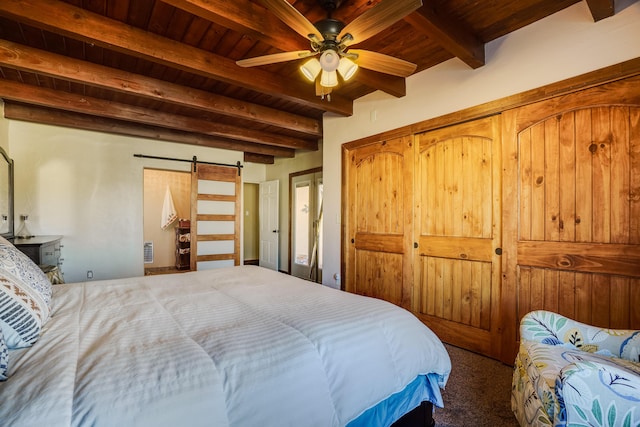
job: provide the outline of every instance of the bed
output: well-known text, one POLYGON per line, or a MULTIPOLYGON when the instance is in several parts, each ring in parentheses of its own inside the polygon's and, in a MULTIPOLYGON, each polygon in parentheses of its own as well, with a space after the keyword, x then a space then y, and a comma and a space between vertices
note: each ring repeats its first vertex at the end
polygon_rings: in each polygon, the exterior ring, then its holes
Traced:
MULTIPOLYGON (((441 341, 411 313, 384 301, 350 294, 256 266, 241 266, 185 273, 56 285, 50 291, 50 312, 32 346, 9 349, 6 380, 0 383, 0 424, 15 426, 39 425, 56 426, 312 426, 376 426, 402 422, 420 409, 431 417, 430 405, 442 406, 441 389, 445 386, 451 368, 450 359, 441 341)), ((17 273, 6 269, 0 276, 0 286, 17 273)), ((7 319, 1 324, 7 342, 7 319)), ((0 251, 1 263, 12 264, 0 251)))

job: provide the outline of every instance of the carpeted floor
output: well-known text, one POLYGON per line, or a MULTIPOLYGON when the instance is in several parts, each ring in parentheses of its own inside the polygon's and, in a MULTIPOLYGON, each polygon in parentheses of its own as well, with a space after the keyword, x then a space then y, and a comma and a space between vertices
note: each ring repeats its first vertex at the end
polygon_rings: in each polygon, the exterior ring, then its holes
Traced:
POLYGON ((452 361, 452 371, 446 388, 443 392, 445 408, 435 408, 434 417, 437 427, 517 427, 518 424, 511 410, 510 404, 512 368, 498 361, 449 345, 445 345, 452 361))

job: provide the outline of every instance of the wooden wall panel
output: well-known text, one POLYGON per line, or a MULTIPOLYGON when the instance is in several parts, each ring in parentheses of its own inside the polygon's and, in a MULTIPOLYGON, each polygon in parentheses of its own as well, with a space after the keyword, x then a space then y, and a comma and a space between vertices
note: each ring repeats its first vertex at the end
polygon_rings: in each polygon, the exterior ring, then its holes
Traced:
POLYGON ((558 188, 558 241, 575 241, 576 231, 574 226, 576 215, 576 183, 577 179, 576 164, 576 143, 575 126, 576 120, 574 112, 568 112, 559 117, 559 127, 558 132, 559 136, 558 169, 558 182, 562 184, 558 188))
POLYGON ((492 273, 491 263, 424 256, 421 260, 422 266, 420 266, 422 277, 421 283, 422 291, 419 310, 421 313, 466 325, 486 330, 490 330, 491 312, 492 273))
POLYGON ((529 231, 531 240, 545 240, 546 215, 544 214, 545 208, 545 183, 544 179, 545 163, 545 157, 539 153, 544 153, 545 131, 544 122, 531 127, 531 164, 528 165, 531 171, 531 180, 528 184, 531 197, 531 204, 523 207, 525 215, 530 217, 530 222, 531 228, 529 231), (531 212, 544 212, 540 215, 532 215, 531 212), (525 211, 528 207, 529 212, 525 211))
POLYGON ((492 171, 491 140, 484 138, 474 138, 470 136, 464 136, 437 143, 425 139, 421 140, 421 145, 427 145, 426 149, 420 153, 425 174, 421 179, 422 185, 420 199, 429 209, 422 210, 420 235, 428 236, 471 237, 490 238, 492 234, 492 205, 485 202, 492 199, 492 171))
POLYGON ((368 156, 362 160, 354 172, 357 186, 359 190, 359 198, 354 202, 357 203, 356 231, 361 232, 391 234, 402 234, 405 226, 404 221, 404 206, 401 201, 403 196, 402 189, 402 175, 394 172, 402 170, 404 158, 396 153, 383 152, 376 155, 368 156))
POLYGON ((585 323, 602 325, 613 328, 627 328, 636 321, 637 313, 638 294, 634 289, 640 288, 640 279, 636 278, 603 274, 589 274, 558 270, 553 270, 529 267, 520 267, 518 273, 519 277, 518 296, 518 311, 523 314, 533 310, 543 309, 553 311, 585 323))
MULTIPOLYGON (((591 207, 592 181, 591 166, 591 160, 592 154, 591 150, 583 150, 577 150, 575 154, 576 172, 575 182, 580 184, 576 189, 575 198, 576 214, 574 222, 576 241, 581 242, 592 242, 592 219, 593 213, 591 207)), ((591 116, 590 111, 582 109, 575 112, 575 122, 574 133, 576 140, 576 146, 581 147, 591 147, 591 139, 590 135, 587 131, 591 128, 591 116)), ((570 223, 566 227, 573 227, 570 223)))
POLYGON ((380 252, 374 252, 362 250, 356 250, 356 274, 353 292, 362 295, 382 299, 398 305, 402 304, 402 287, 397 285, 402 281, 402 272, 403 262, 401 254, 396 254, 380 252))
POLYGON ((630 128, 630 117, 638 115, 638 108, 612 106, 581 110, 552 116, 519 133, 520 219, 519 236, 520 240, 563 241, 629 244, 637 240, 637 219, 632 219, 632 210, 637 211, 637 196, 631 184, 631 170, 632 154, 638 150, 639 141, 630 141, 630 134, 639 130, 630 128))

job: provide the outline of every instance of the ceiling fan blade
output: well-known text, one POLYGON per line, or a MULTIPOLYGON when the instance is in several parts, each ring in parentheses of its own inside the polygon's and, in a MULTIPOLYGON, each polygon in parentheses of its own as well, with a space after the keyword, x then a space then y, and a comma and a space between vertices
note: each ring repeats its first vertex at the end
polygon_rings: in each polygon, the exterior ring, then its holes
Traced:
POLYGON ((358 58, 354 60, 358 65, 364 68, 383 73, 403 77, 407 77, 413 73, 416 69, 417 65, 407 61, 387 55, 371 51, 358 49, 349 49, 348 53, 357 54, 358 58))
POLYGON ((321 41, 323 38, 313 24, 292 5, 286 0, 262 0, 263 4, 282 21, 296 32, 306 38, 309 38, 309 34, 315 34, 321 41))
POLYGON ((299 51, 294 51, 265 55, 236 61, 236 64, 242 67, 249 67, 272 64, 294 60, 316 55, 318 53, 307 50, 303 50, 299 51))
POLYGON ((345 41, 345 45, 359 43, 367 39, 390 26, 422 6, 422 0, 383 0, 377 5, 366 11, 344 27, 336 40, 340 40, 348 33, 353 36, 353 40, 345 41))

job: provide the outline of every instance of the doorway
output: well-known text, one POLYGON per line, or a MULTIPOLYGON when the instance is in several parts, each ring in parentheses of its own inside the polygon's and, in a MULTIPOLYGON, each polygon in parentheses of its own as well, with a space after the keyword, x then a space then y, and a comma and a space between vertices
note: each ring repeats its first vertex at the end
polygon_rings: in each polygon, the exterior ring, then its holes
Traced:
POLYGON ((191 215, 190 200, 191 177, 189 172, 145 168, 143 172, 143 231, 144 271, 146 275, 177 272, 176 261, 176 234, 175 229, 181 219, 188 221, 191 215), (166 213, 165 204, 168 202, 169 197, 175 211, 175 219, 167 224, 164 217, 166 213))
POLYGON ((320 283, 322 282, 322 213, 323 187, 322 168, 318 168, 291 174, 290 175, 290 240, 289 244, 290 252, 289 260, 290 264, 289 268, 292 275, 320 283))
POLYGON ((260 230, 259 225, 259 184, 255 183, 243 183, 243 257, 245 265, 259 265, 259 234, 260 230))

